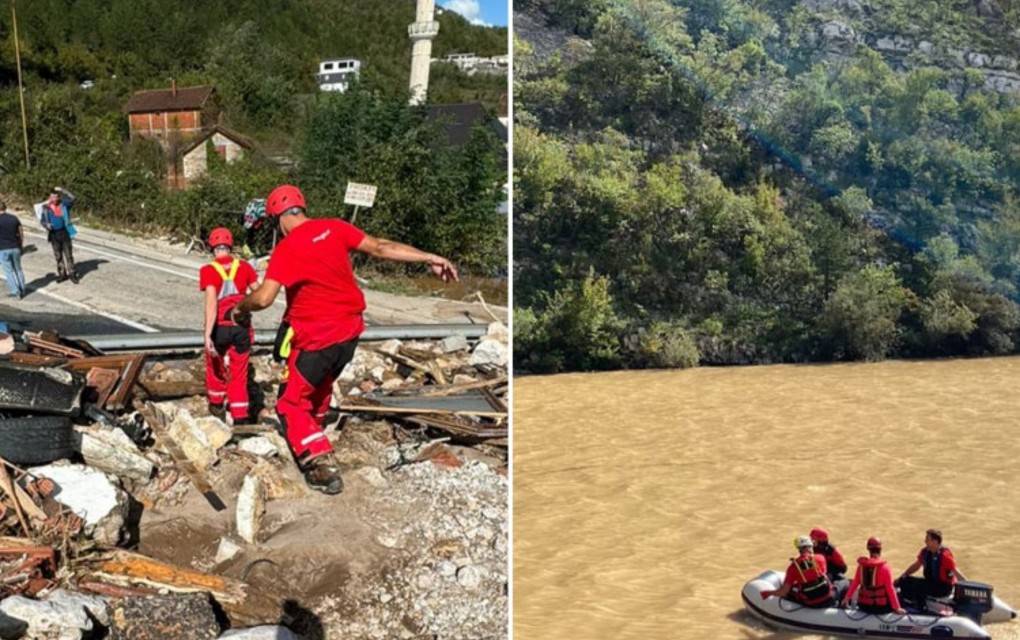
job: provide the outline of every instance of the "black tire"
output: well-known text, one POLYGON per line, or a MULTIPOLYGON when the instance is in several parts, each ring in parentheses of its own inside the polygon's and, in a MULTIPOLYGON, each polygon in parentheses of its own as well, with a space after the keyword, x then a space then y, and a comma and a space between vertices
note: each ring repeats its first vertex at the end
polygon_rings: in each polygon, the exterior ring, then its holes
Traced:
POLYGON ((73 456, 76 452, 74 433, 70 419, 66 417, 56 416, 32 416, 0 419, 0 456, 13 464, 24 465, 38 465, 73 456))

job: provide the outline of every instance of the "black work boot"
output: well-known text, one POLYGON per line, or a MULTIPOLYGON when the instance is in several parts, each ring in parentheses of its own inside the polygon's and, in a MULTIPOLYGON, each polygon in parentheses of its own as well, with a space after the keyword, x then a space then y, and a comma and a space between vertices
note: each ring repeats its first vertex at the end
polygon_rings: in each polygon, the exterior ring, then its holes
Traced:
POLYGON ((225 421, 226 415, 226 409, 224 405, 216 405, 212 403, 208 403, 208 408, 209 414, 221 420, 221 421, 225 421))
POLYGON ((332 495, 339 494, 343 489, 343 483, 340 473, 340 467, 334 455, 330 453, 315 458, 302 465, 302 471, 309 486, 324 493, 332 495))

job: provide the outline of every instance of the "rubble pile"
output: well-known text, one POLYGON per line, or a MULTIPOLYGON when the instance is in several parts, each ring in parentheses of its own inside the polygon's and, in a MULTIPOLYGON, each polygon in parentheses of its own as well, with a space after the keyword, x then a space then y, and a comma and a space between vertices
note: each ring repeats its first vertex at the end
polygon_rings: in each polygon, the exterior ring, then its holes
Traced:
POLYGON ((94 638, 189 639, 473 638, 506 637, 508 620, 507 333, 498 322, 478 342, 455 336, 433 341, 363 343, 337 382, 327 430, 344 472, 346 491, 335 497, 308 490, 272 417, 282 366, 257 350, 252 360, 251 399, 267 420, 235 428, 207 412, 202 359, 194 354, 105 354, 53 334, 6 335, 0 362, 0 536, 0 598, 0 638, 75 640, 94 638))

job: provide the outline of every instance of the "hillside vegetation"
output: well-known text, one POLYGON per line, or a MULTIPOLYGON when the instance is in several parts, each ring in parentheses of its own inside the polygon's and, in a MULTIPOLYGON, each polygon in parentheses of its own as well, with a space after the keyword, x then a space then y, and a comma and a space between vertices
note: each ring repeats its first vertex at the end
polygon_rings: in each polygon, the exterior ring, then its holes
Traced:
MULTIPOLYGON (((186 234, 221 224, 237 227, 244 204, 283 181, 295 181, 307 190, 313 214, 341 214, 343 189, 348 180, 379 184, 379 196, 371 214, 358 218, 369 232, 400 231, 399 239, 441 252, 482 273, 505 268, 505 222, 492 215, 500 199, 502 145, 491 132, 479 130, 473 143, 459 150, 444 149, 436 123, 427 123, 423 109, 406 109, 411 46, 406 26, 414 20, 414 1, 214 0, 185 4, 163 0, 35 0, 18 3, 18 24, 32 167, 25 167, 10 10, 0 11, 0 193, 27 203, 41 199, 53 184, 63 184, 80 196, 81 211, 106 224, 186 234), (256 141, 256 152, 237 164, 213 166, 209 178, 187 192, 165 193, 159 185, 167 166, 159 146, 142 141, 128 144, 127 118, 121 109, 136 90, 170 87, 172 77, 178 86, 215 85, 225 125, 256 141), (351 56, 363 60, 361 84, 344 96, 320 93, 314 80, 320 59, 351 56), (280 158, 289 159, 294 168, 286 173, 281 167, 280 158), (95 82, 92 89, 79 88, 85 79, 95 82)), ((436 103, 481 101, 495 116, 508 91, 505 76, 470 77, 447 65, 433 66, 429 100, 436 103)), ((484 56, 507 53, 507 29, 475 27, 453 12, 442 13, 433 56, 469 50, 484 56)))
POLYGON ((521 6, 535 30, 517 33, 515 95, 515 361, 521 370, 558 370, 1015 353, 1018 346, 1020 260, 1020 81, 1015 56, 1020 49, 1020 3, 990 0, 914 3, 898 0, 642 0, 638 2, 530 0, 521 6))

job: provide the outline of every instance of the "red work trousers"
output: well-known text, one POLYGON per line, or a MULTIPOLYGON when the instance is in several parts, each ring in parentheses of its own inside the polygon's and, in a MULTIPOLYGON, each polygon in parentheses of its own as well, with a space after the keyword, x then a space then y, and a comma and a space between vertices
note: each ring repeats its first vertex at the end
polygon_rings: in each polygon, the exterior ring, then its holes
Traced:
POLYGON ((288 442, 298 462, 302 464, 313 458, 332 452, 332 446, 323 430, 323 420, 329 407, 334 381, 353 357, 358 340, 355 339, 319 350, 304 351, 292 346, 288 360, 286 382, 281 386, 276 408, 288 442))
POLYGON ((229 412, 236 422, 249 418, 248 370, 253 334, 253 328, 227 325, 218 325, 213 332, 213 340, 217 355, 213 356, 206 351, 206 384, 208 400, 211 405, 223 406, 225 399, 229 405, 229 412))

